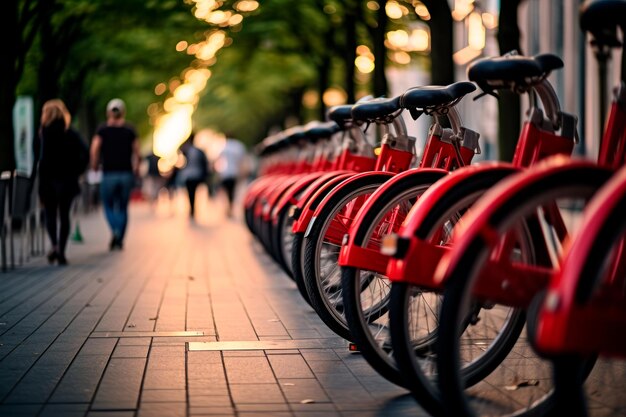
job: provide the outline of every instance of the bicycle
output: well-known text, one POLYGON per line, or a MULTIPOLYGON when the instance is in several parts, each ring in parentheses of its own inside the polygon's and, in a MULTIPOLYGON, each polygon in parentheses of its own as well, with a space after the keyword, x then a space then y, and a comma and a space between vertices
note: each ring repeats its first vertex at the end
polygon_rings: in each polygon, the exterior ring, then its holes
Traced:
POLYGON ((623 361, 626 357, 626 296, 625 292, 626 264, 626 220, 623 215, 626 210, 626 168, 621 168, 597 194, 586 209, 579 234, 573 239, 559 271, 551 278, 547 289, 536 296, 529 308, 529 335, 532 346, 542 356, 552 362, 556 414, 585 417, 592 412, 612 410, 615 414, 621 404, 621 414, 626 414, 623 402, 614 402, 608 406, 602 398, 609 387, 625 380, 623 361), (586 388, 583 383, 594 368, 601 368, 592 374, 596 380, 586 388), (589 405, 588 398, 593 401, 593 409, 589 405), (600 364, 595 362, 600 357, 600 364))
MULTIPOLYGON (((336 179, 341 174, 361 172, 373 169, 375 161, 373 148, 369 144, 360 128, 353 123, 350 111, 351 105, 333 106, 328 113, 328 118, 339 127, 342 133, 338 143, 331 143, 330 152, 334 154, 331 158, 324 158, 328 161, 332 160, 331 164, 325 166, 318 175, 313 175, 300 179, 285 191, 277 202, 272 205, 268 221, 271 222, 273 247, 284 270, 290 277, 295 278, 291 266, 291 255, 293 244, 293 238, 292 229, 295 218, 294 214, 299 204, 303 205, 319 189, 325 184, 336 179)), ((371 99, 367 96, 363 101, 371 99)))
MULTIPOLYGON (((435 384, 437 377, 435 345, 438 337, 439 325, 438 311, 443 287, 442 283, 434 279, 436 266, 443 255, 450 250, 452 233, 463 216, 484 193, 509 176, 555 154, 571 154, 575 139, 575 117, 561 112, 558 100, 547 78, 552 70, 562 67, 562 61, 554 55, 543 54, 533 57, 514 55, 479 60, 468 68, 468 78, 479 85, 485 94, 493 94, 496 89, 512 89, 520 94, 528 93, 531 98, 529 111, 518 141, 513 163, 488 162, 458 169, 438 182, 425 192, 411 210, 396 235, 390 235, 383 243, 383 249, 388 257, 386 275, 391 282, 389 314, 392 347, 395 359, 414 396, 422 406, 434 415, 446 415, 440 392, 435 384), (546 114, 538 108, 535 95, 539 96, 546 114)), ((471 383, 479 382, 493 364, 491 358, 487 357, 468 364, 462 371, 471 383)), ((521 320, 517 317, 513 324, 521 320)))
MULTIPOLYGON (((500 184, 485 194, 464 220, 464 226, 458 229, 453 242, 454 249, 443 258, 438 266, 437 279, 445 285, 437 344, 439 385, 448 412, 463 416, 486 414, 544 415, 555 411, 558 393, 552 382, 551 369, 530 351, 522 333, 524 316, 535 297, 545 289, 553 276, 558 273, 573 230, 580 225, 579 213, 615 172, 616 165, 623 164, 625 155, 612 153, 626 146, 626 134, 623 129, 625 117, 623 87, 611 108, 597 163, 560 158, 549 160, 500 184), (494 364, 480 383, 471 388, 461 370, 465 362, 474 360, 470 355, 478 350, 494 364), (514 361, 526 372, 523 395, 513 390, 507 395, 502 394, 512 383, 505 373, 514 361), (479 320, 493 323, 492 333, 485 335, 475 324, 479 320), (516 324, 505 327, 504 313, 514 316, 516 324), (475 345, 474 334, 480 338, 480 345, 475 345), (489 316, 501 316, 490 321, 489 316), (518 354, 524 352, 522 361, 518 354)), ((599 49, 610 46, 606 42, 607 24, 615 24, 610 15, 616 2, 605 3, 602 28, 594 40, 599 49)), ((582 366, 581 379, 587 375, 594 363, 587 361, 582 366)), ((536 326, 529 320, 528 333, 536 326)))
POLYGON ((371 366, 388 379, 398 385, 407 386, 405 381, 395 362, 389 341, 387 308, 370 309, 373 305, 387 305, 389 297, 389 283, 385 275, 388 256, 380 254, 381 243, 384 237, 397 231, 410 209, 426 190, 450 172, 470 164, 475 154, 480 152, 477 133, 463 127, 455 106, 459 99, 453 94, 448 94, 445 87, 425 87, 407 91, 402 97, 403 107, 421 110, 414 117, 424 113, 435 117, 435 122, 430 129, 430 139, 419 167, 398 174, 382 185, 367 199, 356 215, 347 235, 343 237, 338 262, 341 268, 342 297, 346 320, 354 344, 371 366), (447 118, 452 129, 443 129, 439 120, 447 118), (436 102, 429 94, 441 96, 436 102), (369 309, 375 314, 366 314, 369 309), (442 147, 440 141, 448 145, 442 147))
MULTIPOLYGON (((293 255, 299 257, 304 275, 306 288, 311 304, 321 318, 333 331, 347 340, 353 340, 343 313, 339 268, 337 263, 338 249, 356 214, 369 196, 386 181, 409 168, 414 156, 414 139, 407 136, 403 119, 399 117, 404 109, 410 109, 417 116, 421 109, 430 109, 435 115, 438 108, 442 114, 446 108, 459 122, 458 115, 452 108, 465 95, 475 90, 475 86, 468 82, 460 82, 443 87, 421 87, 410 89, 401 96, 358 104, 352 108, 353 118, 369 123, 377 123, 385 129, 377 165, 374 171, 351 176, 335 187, 319 204, 311 215, 312 219, 303 235, 302 253, 293 255)), ((449 168, 470 162, 475 149, 464 148, 459 160, 456 159, 460 146, 452 143, 452 138, 461 140, 460 125, 455 126, 458 130, 453 133, 446 131, 438 124, 430 133, 424 149, 423 164, 438 162, 440 166, 449 168), (442 158, 437 160, 437 154, 442 158)), ((428 177, 427 183, 418 188, 422 191, 448 171, 442 169, 428 177)), ((386 307, 382 304, 371 304, 368 314, 376 314, 386 307)), ((466 135, 476 139, 478 135, 467 130, 466 135)))

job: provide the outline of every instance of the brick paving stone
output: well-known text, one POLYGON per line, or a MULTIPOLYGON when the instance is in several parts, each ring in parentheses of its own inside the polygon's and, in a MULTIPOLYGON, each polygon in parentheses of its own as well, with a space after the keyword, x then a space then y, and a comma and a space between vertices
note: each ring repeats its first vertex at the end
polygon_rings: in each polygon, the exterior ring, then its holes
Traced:
POLYGON ((49 401, 55 403, 88 403, 92 400, 101 377, 109 360, 109 355, 95 355, 79 354, 75 359, 59 383, 49 401))
POLYGON ((88 409, 88 404, 49 404, 44 406, 41 412, 40 417, 83 417, 86 413, 88 409))
POLYGON ((189 416, 204 416, 208 415, 212 416, 219 415, 235 415, 235 411, 233 407, 229 406, 207 406, 203 407, 190 407, 189 412, 189 416))
POLYGON ((310 400, 316 403, 322 403, 330 401, 325 391, 316 379, 311 378, 309 379, 279 379, 280 386, 286 398, 289 403, 299 403, 310 400))
POLYGON ((140 389, 146 360, 142 358, 121 358, 117 359, 111 359, 106 369, 92 405, 92 409, 133 409, 137 407, 140 389))
POLYGON ((237 411, 242 412, 283 412, 289 411, 291 407, 289 405, 282 403, 275 403, 273 404, 236 404, 237 411))
POLYGON ((114 351, 112 357, 115 358, 145 358, 148 356, 149 346, 143 345, 118 345, 114 351))
POLYGON ((223 407, 232 405, 232 401, 229 395, 196 395, 189 397, 189 403, 190 407, 223 407))
POLYGON ((303 358, 299 355, 268 355, 268 359, 277 379, 298 378, 313 378, 313 373, 303 358))
POLYGON ((278 384, 237 384, 231 383, 229 386, 233 400, 236 405, 241 404, 252 404, 275 403, 284 403, 285 399, 278 384))
POLYGON ((38 414, 42 407, 42 404, 34 405, 8 405, 0 404, 0 417, 34 417, 38 414))
POLYGON ((182 403, 174 402, 176 403, 146 403, 138 410, 137 417, 186 417, 187 413, 186 404, 182 403))
POLYGON ((146 389, 144 388, 141 393, 141 399, 142 403, 147 402, 154 402, 158 403, 165 402, 187 402, 187 391, 184 389, 146 389))
POLYGON ((90 411, 87 415, 86 417, 135 417, 135 412, 133 411, 90 411))
POLYGON ((144 389, 184 389, 186 385, 184 369, 150 369, 149 367, 145 374, 143 386, 144 389))
POLYGON ((295 417, 327 417, 325 416, 334 417, 340 417, 341 415, 338 411, 332 410, 328 410, 326 411, 295 411, 294 414, 295 417))
POLYGON ((234 384, 252 384, 271 383, 275 382, 275 378, 271 368, 266 357, 224 357, 224 362, 229 383, 234 384))

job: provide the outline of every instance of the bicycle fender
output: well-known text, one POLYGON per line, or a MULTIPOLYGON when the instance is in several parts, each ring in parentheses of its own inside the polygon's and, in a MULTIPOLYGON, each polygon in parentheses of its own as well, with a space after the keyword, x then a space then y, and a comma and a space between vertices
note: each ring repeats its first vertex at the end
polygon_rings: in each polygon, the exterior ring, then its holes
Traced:
POLYGON ((608 179, 611 173, 610 169, 601 167, 591 161, 577 161, 565 156, 559 155, 545 160, 497 184, 484 195, 468 213, 466 219, 455 234, 453 245, 455 249, 442 259, 436 273, 435 280, 442 282, 446 280, 446 270, 460 261, 463 254, 478 236, 488 242, 497 242, 500 236, 497 230, 494 230, 490 223, 493 217, 501 212, 504 206, 514 199, 520 192, 529 187, 535 187, 548 181, 554 181, 559 178, 564 179, 568 178, 568 173, 578 170, 584 171, 585 175, 604 176, 608 179))
POLYGON ((347 187, 366 178, 380 179, 384 182, 396 175, 395 173, 387 171, 371 171, 368 172, 356 174, 346 179, 331 190, 320 203, 316 209, 309 223, 305 232, 305 237, 307 237, 315 221, 326 207, 328 205, 334 204, 333 198, 347 187))
POLYGON ((477 180, 486 175, 492 176, 495 172, 505 178, 519 171, 520 169, 509 163, 501 162, 488 162, 460 168, 451 173, 437 182, 425 192, 411 209, 398 232, 398 246, 403 249, 387 262, 386 274, 391 281, 406 282, 435 290, 440 289, 441 285, 433 280, 439 262, 449 249, 448 247, 438 246, 425 241, 426 236, 422 236, 421 226, 430 215, 437 215, 438 207, 449 192, 464 182, 477 180))
POLYGON ((298 200, 296 196, 317 180, 322 177, 332 178, 332 176, 328 177, 328 172, 317 172, 308 174, 300 178, 287 189, 273 205, 271 217, 272 224, 276 224, 278 220, 278 215, 285 207, 297 204, 298 200))
POLYGON ((388 261, 390 256, 382 254, 378 249, 363 247, 358 238, 358 232, 361 228, 371 226, 368 224, 363 224, 367 213, 371 210, 377 210, 380 196, 384 196, 390 189, 408 180, 415 182, 420 182, 420 177, 426 181, 431 182, 434 177, 440 179, 449 174, 446 170, 435 168, 415 168, 396 175, 378 188, 366 201, 357 214, 349 232, 347 244, 344 244, 341 249, 338 261, 338 265, 370 270, 381 273, 385 273, 388 261), (354 240, 359 240, 359 244, 354 240))
POLYGON ((345 172, 340 174, 329 177, 322 181, 322 178, 318 179, 308 187, 303 196, 299 201, 297 205, 297 217, 294 222, 292 228, 292 233, 305 233, 309 223, 313 216, 316 206, 322 201, 323 197, 339 183, 355 174, 351 172, 345 172))

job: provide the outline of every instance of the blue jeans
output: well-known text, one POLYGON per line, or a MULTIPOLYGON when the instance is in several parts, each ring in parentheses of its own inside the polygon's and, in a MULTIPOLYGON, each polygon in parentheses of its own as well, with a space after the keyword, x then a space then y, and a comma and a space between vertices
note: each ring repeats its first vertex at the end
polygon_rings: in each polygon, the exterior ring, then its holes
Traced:
POLYGON ((128 207, 131 191, 135 184, 133 172, 104 172, 100 186, 101 197, 104 209, 106 219, 113 234, 120 242, 123 240, 128 220, 128 207))

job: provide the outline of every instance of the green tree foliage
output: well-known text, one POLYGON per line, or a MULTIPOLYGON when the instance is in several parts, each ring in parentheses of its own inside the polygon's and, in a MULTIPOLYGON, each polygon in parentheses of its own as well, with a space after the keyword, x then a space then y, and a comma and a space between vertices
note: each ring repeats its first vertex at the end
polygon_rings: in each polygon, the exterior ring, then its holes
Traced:
MULTIPOLYGON (((247 13, 241 24, 228 28, 220 28, 194 18, 192 14, 195 3, 191 0, 148 0, 140 2, 121 0, 18 0, 7 5, 8 12, 17 15, 9 45, 18 45, 0 61, 0 73, 9 83, 3 83, 0 106, 0 153, 10 155, 9 145, 10 112, 16 93, 35 96, 37 109, 49 98, 58 97, 66 101, 80 130, 88 139, 104 116, 105 103, 113 97, 122 97, 128 104, 128 119, 136 124, 142 137, 150 137, 152 127, 146 109, 153 103, 162 104, 167 94, 156 97, 154 88, 157 84, 178 79, 186 68, 205 65, 186 53, 174 51, 176 45, 181 39, 191 44, 201 41, 214 29, 226 30, 230 45, 222 49, 210 67, 212 75, 195 112, 195 129, 207 127, 234 135, 251 144, 261 139, 273 128, 324 117, 325 111, 320 95, 330 86, 340 86, 346 93, 346 101, 353 101, 362 93, 387 94, 385 33, 387 29, 402 27, 402 22, 389 22, 384 12, 386 0, 378 0, 378 10, 369 9, 365 0, 262 0, 257 10, 247 13), (356 45, 369 45, 375 57, 376 66, 368 84, 356 84, 354 62, 356 45), (311 91, 318 93, 318 105, 313 108, 303 106, 303 94, 311 91)), ((220 10, 233 10, 238 0, 219 1, 220 10)))
POLYGON ((134 2, 118 0, 105 0, 94 2, 87 0, 48 0, 48 9, 40 10, 50 17, 40 28, 40 34, 28 56, 28 66, 17 93, 34 95, 39 106, 48 98, 57 97, 64 99, 78 120, 83 134, 90 135, 98 122, 103 119, 106 102, 113 97, 123 97, 128 103, 129 119, 137 122, 141 134, 150 132, 145 108, 156 99, 153 92, 155 85, 178 73, 189 64, 193 57, 175 51, 175 44, 185 37, 192 38, 207 27, 191 16, 189 5, 177 0, 134 2))

